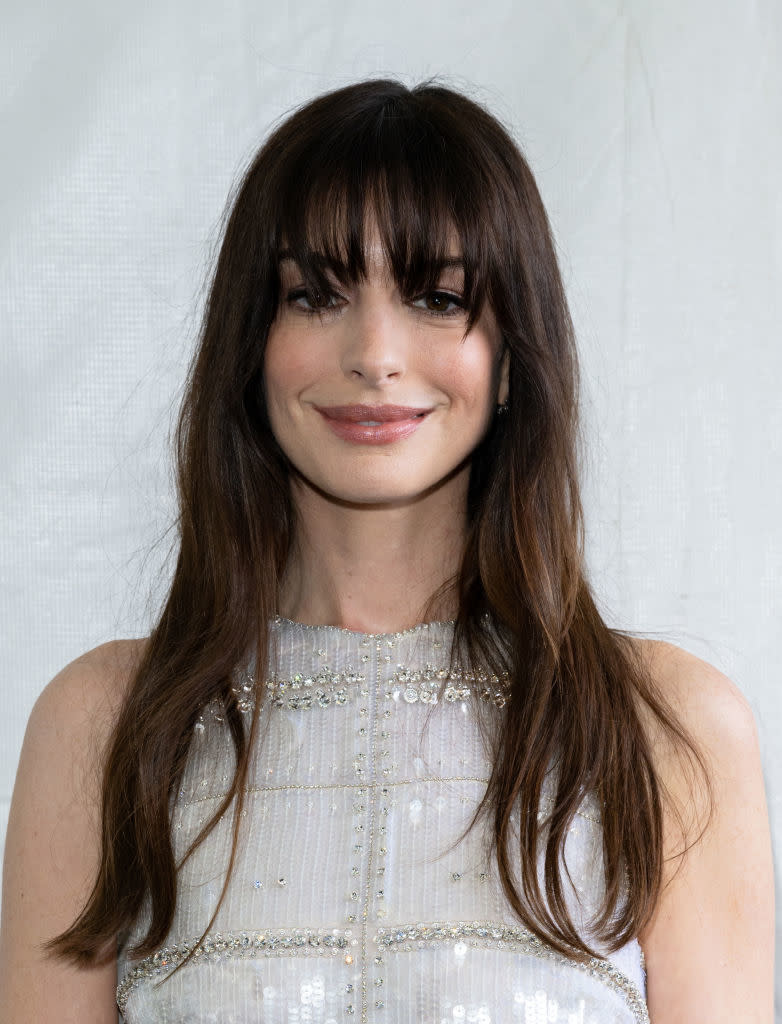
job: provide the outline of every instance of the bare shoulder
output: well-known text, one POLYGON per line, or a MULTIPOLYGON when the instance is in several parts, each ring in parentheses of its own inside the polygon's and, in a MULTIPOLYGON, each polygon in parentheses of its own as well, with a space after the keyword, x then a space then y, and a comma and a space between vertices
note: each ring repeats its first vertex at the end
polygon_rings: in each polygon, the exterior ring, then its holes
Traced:
POLYGON ((53 716, 63 723, 75 724, 82 720, 98 725, 108 726, 121 706, 134 673, 148 641, 144 639, 121 639, 105 643, 81 655, 64 667, 45 687, 37 700, 30 718, 31 724, 53 716))
POLYGON ((100 861, 101 805, 101 775, 106 745, 145 645, 144 640, 121 640, 105 644, 77 658, 56 675, 43 690, 32 709, 24 738, 9 815, 3 870, 2 912, 0 919, 0 1019, 22 1022, 54 1019, 92 1024, 116 1021, 114 998, 117 964, 110 959, 96 968, 78 969, 45 953, 44 944, 73 924, 89 896, 100 861))
POLYGON ((771 1022, 773 1010, 774 885, 768 818, 755 717, 741 690, 713 665, 671 644, 642 640, 635 649, 648 665, 652 681, 696 746, 707 774, 708 786, 703 786, 681 749, 649 715, 651 748, 664 799, 664 886, 652 918, 639 936, 647 961, 647 996, 651 1018, 661 1024, 690 1020, 771 1022))
MULTIPOLYGON (((645 639, 635 640, 636 650, 647 666, 655 686, 706 757, 718 763, 745 750, 756 751, 758 744, 755 716, 746 697, 730 678, 710 663, 671 643, 645 639)), ((655 736, 659 739, 659 732, 650 724, 655 736)))
POLYGON ((108 642, 81 655, 64 667, 44 688, 33 706, 26 729, 17 778, 17 789, 24 789, 26 773, 31 770, 50 776, 50 784, 55 790, 66 784, 66 778, 78 779, 85 788, 94 792, 107 742, 147 642, 142 639, 122 639, 108 642), (70 769, 66 777, 61 772, 65 764, 70 769))

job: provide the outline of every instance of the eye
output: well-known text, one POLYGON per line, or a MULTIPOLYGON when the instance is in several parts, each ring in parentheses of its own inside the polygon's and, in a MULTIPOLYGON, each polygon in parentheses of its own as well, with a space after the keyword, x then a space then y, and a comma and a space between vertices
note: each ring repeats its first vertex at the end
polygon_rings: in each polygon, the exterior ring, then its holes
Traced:
POLYGON ((464 303, 460 296, 444 291, 430 291, 413 300, 413 305, 417 308, 439 316, 452 316, 461 314, 464 310, 464 303))
POLYGON ((289 291, 286 296, 287 304, 309 315, 316 315, 337 307, 340 303, 340 297, 333 292, 326 292, 310 291, 302 286, 289 291))

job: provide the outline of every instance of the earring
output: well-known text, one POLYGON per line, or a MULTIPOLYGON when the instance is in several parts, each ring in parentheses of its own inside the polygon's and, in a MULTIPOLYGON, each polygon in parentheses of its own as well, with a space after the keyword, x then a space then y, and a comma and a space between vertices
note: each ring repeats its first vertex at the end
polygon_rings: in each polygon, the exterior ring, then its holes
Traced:
POLYGON ((503 403, 498 405, 496 409, 497 416, 500 416, 507 413, 508 409, 508 404, 507 400, 503 403))

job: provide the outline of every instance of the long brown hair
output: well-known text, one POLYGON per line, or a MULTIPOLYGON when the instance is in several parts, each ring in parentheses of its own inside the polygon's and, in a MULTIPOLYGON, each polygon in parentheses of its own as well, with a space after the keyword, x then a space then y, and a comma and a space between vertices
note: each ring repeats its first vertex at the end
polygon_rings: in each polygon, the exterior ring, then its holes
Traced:
POLYGON ((264 401, 263 372, 265 342, 280 300, 279 259, 283 247, 292 254, 312 291, 328 290, 327 270, 352 283, 366 275, 363 235, 368 208, 374 213, 394 279, 406 297, 434 288, 456 233, 465 267, 465 299, 471 325, 490 302, 510 354, 510 394, 508 414, 496 418, 473 457, 468 497, 468 537, 452 592, 459 595, 454 642, 473 664, 510 674, 510 696, 493 737, 493 772, 470 828, 484 817, 505 892, 520 920, 551 946, 576 958, 593 953, 567 913, 562 854, 568 827, 586 794, 594 794, 600 808, 605 872, 604 900, 593 933, 611 951, 635 936, 649 919, 661 889, 663 861, 663 798, 642 713, 698 761, 697 751, 659 694, 627 634, 609 628, 600 616, 585 575, 578 475, 577 363, 572 328, 547 217, 531 171, 507 131, 481 105, 435 81, 409 89, 397 81, 371 80, 330 92, 300 108, 271 134, 246 171, 231 204, 177 431, 180 545, 170 592, 129 687, 108 748, 103 784, 101 865, 91 895, 75 924, 48 944, 55 953, 80 964, 91 963, 133 924, 146 899, 151 909, 149 929, 132 953, 147 956, 162 944, 173 921, 178 875, 170 835, 170 807, 184 769, 196 719, 207 703, 220 701, 235 750, 235 773, 224 798, 193 844, 191 853, 233 804, 236 814, 226 885, 235 861, 250 753, 258 739, 259 699, 247 727, 232 688, 233 674, 253 647, 257 665, 267 665, 266 623, 278 612, 278 585, 292 544, 294 521, 286 461, 270 429, 264 401), (553 764, 557 782, 553 806, 543 822, 537 818, 544 782, 553 764), (511 815, 520 813, 520 839, 512 841, 511 815), (542 887, 537 876, 541 847, 545 869, 542 887), (500 629, 485 630, 487 613, 500 629), (511 879, 520 864, 521 888, 511 879))

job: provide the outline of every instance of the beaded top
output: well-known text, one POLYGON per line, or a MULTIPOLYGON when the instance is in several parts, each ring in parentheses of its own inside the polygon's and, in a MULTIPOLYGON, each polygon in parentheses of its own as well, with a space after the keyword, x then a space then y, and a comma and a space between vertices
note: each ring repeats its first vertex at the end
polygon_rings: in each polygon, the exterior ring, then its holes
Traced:
MULTIPOLYGON (((256 748, 253 752, 237 859, 226 896, 208 936, 198 941, 218 902, 231 845, 232 817, 229 811, 180 869, 175 919, 163 948, 143 961, 129 959, 125 950, 143 935, 148 916, 143 913, 123 945, 118 964, 117 1005, 126 1024, 222 1022, 284 1024, 418 1024, 422 1022, 625 1024, 648 1021, 642 953, 635 940, 608 957, 581 963, 556 953, 521 926, 503 894, 495 862, 486 857, 483 820, 458 842, 484 792, 491 769, 478 726, 476 700, 501 708, 507 696, 508 679, 448 668, 454 623, 428 623, 394 634, 365 634, 328 626, 305 626, 278 617, 270 623, 271 650, 256 748)), ((234 754, 225 722, 215 707, 208 707, 197 721, 188 763, 172 813, 174 851, 178 862, 228 790, 234 754)), ((568 900, 574 921, 585 930, 601 896, 602 850, 598 809, 586 799, 568 833, 564 854, 573 883, 568 900)), ((239 707, 249 715, 256 693, 252 666, 235 681, 239 707)))

